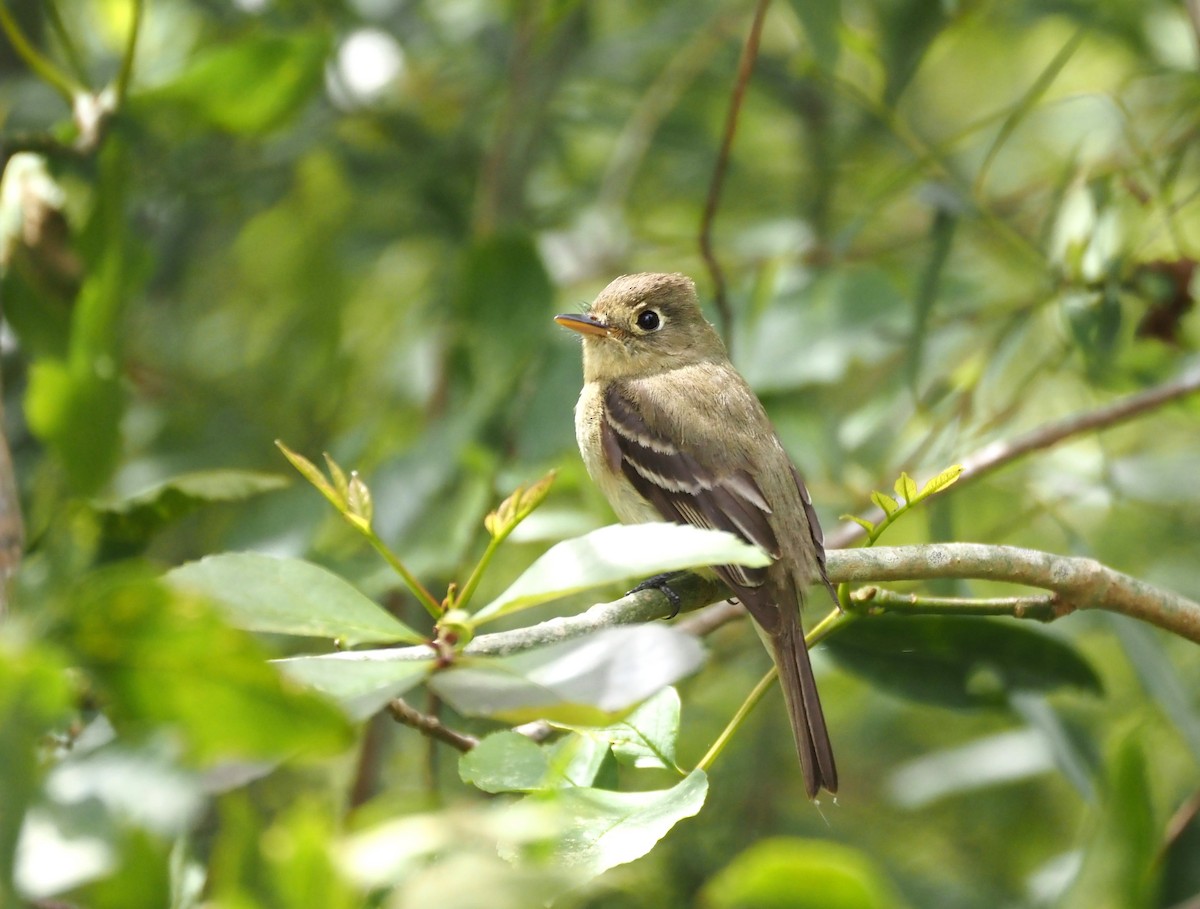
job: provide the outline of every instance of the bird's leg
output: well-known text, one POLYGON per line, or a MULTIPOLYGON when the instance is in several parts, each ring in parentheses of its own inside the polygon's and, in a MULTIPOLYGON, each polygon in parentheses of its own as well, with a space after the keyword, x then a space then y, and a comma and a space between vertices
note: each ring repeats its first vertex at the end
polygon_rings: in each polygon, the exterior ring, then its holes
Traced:
POLYGON ((679 595, 670 587, 670 582, 686 575, 687 571, 675 571, 659 574, 651 577, 634 587, 629 593, 635 593, 651 589, 660 591, 667 599, 673 609, 667 619, 677 617, 681 607, 681 601, 679 595))

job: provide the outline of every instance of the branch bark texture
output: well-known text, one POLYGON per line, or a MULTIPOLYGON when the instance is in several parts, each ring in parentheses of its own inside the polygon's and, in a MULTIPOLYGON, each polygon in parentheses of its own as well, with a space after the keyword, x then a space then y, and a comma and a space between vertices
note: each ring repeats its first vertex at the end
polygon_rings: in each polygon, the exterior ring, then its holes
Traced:
MULTIPOLYGON (((1093 559, 1063 556, 1019 547, 962 543, 953 543, 828 551, 827 568, 833 583, 860 583, 957 578, 1011 583, 1050 591, 1051 599, 1015 596, 1007 600, 1011 608, 1002 608, 1003 600, 962 601, 960 609, 946 599, 938 600, 938 614, 1005 614, 1021 618, 1054 619, 1082 609, 1099 609, 1133 617, 1200 644, 1200 603, 1107 567, 1093 559)), ((581 636, 604 628, 667 618, 673 609, 662 592, 644 589, 611 602, 597 604, 580 614, 551 619, 533 626, 478 636, 464 649, 467 654, 502 656, 581 636)), ((717 581, 689 574, 671 584, 685 613, 728 598, 730 592, 717 581)), ((431 651, 426 645, 388 651, 388 659, 428 659, 431 651)), ((715 627, 703 614, 685 619, 679 627, 700 635, 715 627)), ((881 611, 890 611, 895 604, 883 604, 881 611)), ((868 601, 863 607, 869 614, 873 609, 868 601)), ((917 606, 913 612, 929 612, 917 606)))

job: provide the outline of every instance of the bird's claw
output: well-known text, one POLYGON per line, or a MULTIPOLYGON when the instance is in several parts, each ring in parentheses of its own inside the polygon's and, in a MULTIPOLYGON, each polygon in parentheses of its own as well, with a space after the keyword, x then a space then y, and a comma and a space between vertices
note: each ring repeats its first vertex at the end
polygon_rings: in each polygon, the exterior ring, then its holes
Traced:
POLYGON ((677 616, 682 606, 682 602, 679 596, 670 586, 670 581, 675 580, 683 576, 684 572, 668 572, 653 576, 634 587, 629 593, 635 593, 647 590, 657 590, 665 596, 672 608, 671 612, 667 619, 671 619, 677 616))

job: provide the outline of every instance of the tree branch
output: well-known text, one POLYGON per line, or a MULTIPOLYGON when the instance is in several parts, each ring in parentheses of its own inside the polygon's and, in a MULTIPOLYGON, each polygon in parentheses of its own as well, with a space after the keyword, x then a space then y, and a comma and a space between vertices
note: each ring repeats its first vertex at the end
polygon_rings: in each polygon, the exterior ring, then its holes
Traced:
POLYGON ((1093 559, 1063 556, 1017 547, 962 543, 951 543, 836 551, 828 553, 829 573, 837 581, 857 582, 945 578, 988 580, 1016 583, 1052 591, 1056 594, 1055 618, 1083 609, 1100 609, 1131 616, 1200 644, 1200 604, 1105 566, 1093 559))
POLYGON ((742 51, 725 122, 722 141, 714 167, 701 223, 699 240, 700 250, 714 284, 715 303, 721 323, 722 333, 728 346, 732 341, 732 316, 729 305, 724 276, 714 251, 712 241, 712 228, 720 198, 745 91, 757 57, 764 20, 770 0, 758 0, 753 20, 742 51))
MULTIPOLYGON (((387 704, 387 712, 399 722, 417 730, 430 738, 447 744, 461 752, 470 751, 478 745, 479 740, 473 736, 454 730, 444 725, 437 717, 418 711, 402 699, 396 698, 387 704)), ((424 657, 428 657, 427 649, 424 657)))
MULTIPOLYGON (((991 442, 960 460, 963 470, 955 488, 960 488, 969 482, 994 471, 1032 452, 1048 449, 1063 441, 1090 431, 1105 429, 1154 410, 1166 404, 1200 391, 1200 367, 1193 367, 1171 380, 1090 410, 1045 424, 1015 438, 991 442)), ((866 532, 861 526, 848 522, 833 529, 825 541, 831 549, 844 548, 862 538, 866 532)))
MULTIPOLYGON (((951 598, 923 599, 935 605, 939 614, 1002 614, 1048 621, 1081 609, 1099 609, 1131 616, 1200 644, 1200 604, 1114 570, 1092 559, 1065 556, 1015 547, 965 543, 831 550, 827 554, 827 570, 833 583, 961 578, 1014 583, 1048 590, 1054 595, 1048 598, 1020 596, 1006 599, 964 600, 957 607, 951 598)), ((668 618, 673 606, 660 591, 650 589, 631 593, 615 601, 597 604, 580 614, 550 619, 534 626, 478 636, 465 649, 465 654, 500 656, 582 636, 605 628, 668 618)), ((729 597, 729 591, 720 582, 689 574, 670 584, 680 600, 680 611, 691 611, 729 597)), ((425 645, 388 650, 388 659, 429 660, 431 650, 425 645)), ((682 621, 677 627, 697 635, 711 629, 707 611, 682 621)), ((731 605, 729 616, 736 617, 743 609, 731 605)))

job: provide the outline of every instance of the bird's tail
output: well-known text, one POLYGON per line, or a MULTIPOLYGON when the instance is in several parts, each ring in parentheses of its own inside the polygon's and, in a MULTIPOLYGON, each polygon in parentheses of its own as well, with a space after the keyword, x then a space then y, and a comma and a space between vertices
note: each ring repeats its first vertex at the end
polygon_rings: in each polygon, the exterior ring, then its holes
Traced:
POLYGON ((790 620, 786 617, 770 637, 782 690, 787 707, 805 782, 806 793, 810 799, 815 798, 821 787, 835 794, 839 783, 831 745, 803 632, 798 617, 790 620))

